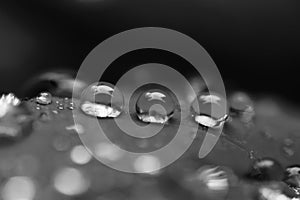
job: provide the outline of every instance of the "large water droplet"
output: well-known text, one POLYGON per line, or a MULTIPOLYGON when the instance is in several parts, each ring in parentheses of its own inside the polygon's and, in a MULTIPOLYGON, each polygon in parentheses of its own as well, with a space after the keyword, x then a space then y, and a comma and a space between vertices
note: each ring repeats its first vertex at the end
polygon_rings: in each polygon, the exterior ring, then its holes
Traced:
POLYGON ((111 84, 103 82, 101 82, 91 86, 85 90, 85 91, 82 97, 81 109, 85 114, 100 118, 113 118, 117 117, 121 114, 124 104, 124 98, 122 94, 116 87, 111 84))
POLYGON ((227 109, 226 105, 226 101, 224 98, 217 94, 213 93, 200 93, 192 103, 191 108, 191 112, 192 116, 196 123, 197 123, 204 127, 209 128, 217 128, 221 126, 226 120, 228 116, 226 111, 224 112, 225 108, 227 109), (214 110, 212 112, 212 106, 214 106, 214 110))
POLYGON ((279 162, 271 158, 263 158, 255 161, 253 164, 249 174, 248 175, 249 178, 254 179, 260 181, 272 181, 276 180, 278 181, 282 180, 283 176, 284 176, 284 172, 283 168, 279 162))
POLYGON ((151 123, 158 123, 163 124, 167 122, 173 115, 175 111, 175 102, 173 98, 168 92, 161 89, 151 89, 142 93, 139 97, 136 103, 136 109, 137 115, 140 120, 144 122, 151 123))
POLYGON ((41 92, 36 98, 36 103, 43 105, 48 105, 52 103, 52 95, 50 93, 46 92, 41 92))

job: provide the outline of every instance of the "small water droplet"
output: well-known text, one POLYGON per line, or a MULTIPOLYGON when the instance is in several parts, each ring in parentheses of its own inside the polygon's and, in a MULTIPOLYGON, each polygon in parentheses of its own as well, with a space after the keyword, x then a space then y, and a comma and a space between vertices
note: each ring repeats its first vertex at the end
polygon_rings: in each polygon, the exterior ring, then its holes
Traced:
POLYGON ((74 110, 75 107, 73 102, 72 101, 67 104, 67 108, 70 110, 74 110))
POLYGON ((227 120, 228 114, 227 116, 227 111, 226 100, 222 97, 219 95, 215 93, 200 93, 192 103, 191 108, 191 113, 196 123, 197 123, 204 127, 209 128, 217 128, 221 126, 227 120), (212 111, 212 107, 214 107, 213 112, 212 111))
POLYGON ((53 110, 52 111, 54 114, 58 114, 58 111, 57 110, 53 110))
POLYGON ((100 118, 113 118, 118 117, 121 113, 123 108, 124 100, 122 93, 114 86, 111 84, 103 82, 99 82, 99 83, 94 84, 86 89, 83 96, 82 100, 81 107, 80 107, 83 112, 88 115, 100 118))
POLYGON ((43 92, 39 94, 36 98, 36 103, 40 104, 41 105, 48 105, 52 103, 52 95, 50 93, 46 92, 43 92))
POLYGON ((58 106, 57 109, 62 110, 64 110, 64 107, 62 106, 58 106))
POLYGON ((73 110, 75 108, 73 106, 69 106, 67 107, 69 110, 73 110))

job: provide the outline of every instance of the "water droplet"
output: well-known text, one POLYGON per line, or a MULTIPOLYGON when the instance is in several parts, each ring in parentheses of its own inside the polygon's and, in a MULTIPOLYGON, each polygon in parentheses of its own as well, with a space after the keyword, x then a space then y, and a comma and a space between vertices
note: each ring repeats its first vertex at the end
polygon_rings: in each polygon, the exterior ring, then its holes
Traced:
POLYGON ((248 175, 249 178, 254 179, 260 181, 271 181, 278 180, 278 181, 282 180, 282 179, 284 175, 284 171, 280 163, 277 161, 271 158, 263 158, 261 159, 257 159, 253 164, 249 174, 248 175))
POLYGON ((213 93, 200 93, 192 103, 191 108, 191 113, 196 123, 197 123, 204 127, 211 128, 217 128, 221 126, 226 120, 228 116, 226 111, 224 111, 226 107, 226 101, 224 98, 217 94, 213 93), (212 110, 212 106, 214 106, 214 109, 212 113, 212 110))
POLYGON ((81 194, 87 191, 90 185, 90 181, 87 176, 80 171, 80 170, 73 168, 63 168, 56 173, 54 177, 54 188, 59 192, 65 195, 72 196, 81 194))
POLYGON ((43 92, 39 94, 36 98, 36 103, 43 105, 48 105, 52 103, 52 95, 50 93, 46 92, 43 92))
POLYGON ((75 107, 74 108, 74 104, 71 100, 70 102, 68 102, 66 106, 69 110, 73 110, 75 107))
POLYGON ((53 110, 52 111, 54 114, 58 114, 58 111, 57 110, 53 110))
POLYGON ((151 89, 142 93, 139 97, 136 103, 136 109, 137 115, 140 120, 144 122, 151 123, 158 123, 163 124, 167 122, 173 115, 175 111, 175 102, 172 96, 168 92, 161 89, 151 89))
POLYGON ((122 94, 116 87, 111 84, 103 82, 101 82, 91 86, 84 91, 83 99, 82 97, 83 102, 80 107, 83 112, 88 115, 100 118, 113 118, 117 117, 121 114, 123 107, 124 103, 124 99, 122 94))
POLYGON ((11 178, 7 181, 2 189, 2 192, 0 193, 3 199, 4 200, 21 200, 19 199, 26 200, 33 200, 35 196, 36 192, 36 186, 34 182, 31 178, 24 176, 16 176, 11 178))
POLYGON ((293 188, 297 195, 300 195, 300 165, 294 165, 286 168, 285 172, 285 176, 284 181, 289 187, 293 188))
POLYGON ((60 110, 64 110, 64 107, 62 106, 58 106, 57 109, 60 110))
POLYGON ((77 164, 82 165, 86 164, 92 159, 92 155, 88 152, 84 146, 80 145, 73 147, 73 149, 71 151, 70 156, 72 161, 77 164))
POLYGON ((249 96, 245 93, 241 92, 236 92, 238 93, 234 93, 229 99, 230 107, 230 111, 231 115, 239 117, 243 122, 247 123, 251 122, 251 121, 255 114, 253 103, 253 102, 249 96))
POLYGON ((73 110, 75 108, 73 106, 69 106, 67 107, 69 110, 73 110))

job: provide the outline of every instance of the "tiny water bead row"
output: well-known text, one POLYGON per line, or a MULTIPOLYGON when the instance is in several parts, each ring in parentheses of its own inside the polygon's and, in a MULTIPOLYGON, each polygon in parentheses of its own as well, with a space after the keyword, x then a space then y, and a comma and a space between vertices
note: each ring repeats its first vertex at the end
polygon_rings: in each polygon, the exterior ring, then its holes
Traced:
MULTIPOLYGON (((287 199, 299 200, 300 182, 300 176, 299 172, 300 167, 298 165, 290 166, 285 169, 280 164, 274 160, 269 158, 264 158, 255 161, 249 172, 249 177, 260 182, 269 181, 283 181, 287 187, 269 185, 267 184, 260 188, 259 193, 259 199, 261 200, 287 199)), ((184 183, 188 188, 194 192, 199 192, 199 188, 206 187, 208 193, 217 193, 222 196, 226 196, 228 189, 231 185, 230 180, 232 176, 228 171, 222 168, 214 166, 206 166, 201 168, 190 176, 187 176, 184 183)), ((77 169, 66 168, 68 169, 60 171, 56 174, 54 185, 57 191, 69 196, 76 195, 85 192, 90 186, 84 182, 87 181, 80 175, 77 169), (71 191, 76 191, 75 193, 71 192, 69 186, 67 186, 69 182, 65 183, 63 182, 70 177, 80 177, 78 178, 73 178, 72 181, 79 181, 77 185, 71 184, 70 187, 79 187, 71 191)), ((2 193, 5 200, 12 199, 11 195, 17 195, 13 193, 12 187, 15 187, 13 183, 19 183, 20 178, 25 181, 30 180, 25 177, 13 177, 4 184, 2 193)), ((75 146, 70 153, 71 158, 73 162, 81 165, 89 162, 90 156, 86 157, 81 153, 83 149, 81 146, 75 146)), ((50 93, 42 93, 35 99, 36 103, 42 107, 52 103, 53 99, 50 93)), ((29 195, 28 199, 30 199, 35 188, 31 187, 23 194, 18 194, 21 195, 29 195)), ((67 105, 67 99, 63 99, 62 101, 55 101, 58 107, 67 105)), ((6 100, 13 108, 24 109, 18 105, 13 105, 12 97, 6 100)), ((139 170, 143 171, 145 167, 137 165, 139 170)), ((242 112, 237 112, 236 116, 243 116, 242 112)), ((286 141, 286 145, 291 145, 291 141, 286 141)), ((161 95, 156 97, 153 98, 161 98, 161 95)), ((10 113, 10 108, 6 112, 10 113)))

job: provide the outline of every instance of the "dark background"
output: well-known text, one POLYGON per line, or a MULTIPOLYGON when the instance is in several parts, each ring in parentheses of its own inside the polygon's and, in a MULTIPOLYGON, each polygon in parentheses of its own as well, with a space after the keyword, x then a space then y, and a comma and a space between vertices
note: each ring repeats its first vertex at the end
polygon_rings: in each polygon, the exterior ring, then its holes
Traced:
POLYGON ((119 32, 138 27, 154 26, 174 29, 190 36, 199 42, 209 53, 217 65, 225 81, 227 87, 234 87, 255 93, 275 95, 296 104, 300 100, 299 89, 300 43, 300 0, 160 0, 44 0, 33 0, 19 1, 11 0, 6 2, 0 2, 0 91, 20 93, 21 86, 35 74, 48 70, 59 69, 77 69, 87 54, 103 40, 119 32))

